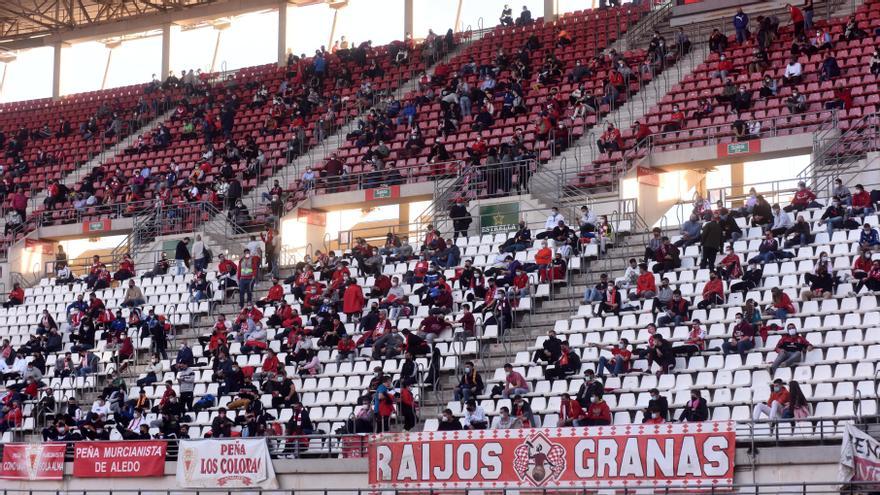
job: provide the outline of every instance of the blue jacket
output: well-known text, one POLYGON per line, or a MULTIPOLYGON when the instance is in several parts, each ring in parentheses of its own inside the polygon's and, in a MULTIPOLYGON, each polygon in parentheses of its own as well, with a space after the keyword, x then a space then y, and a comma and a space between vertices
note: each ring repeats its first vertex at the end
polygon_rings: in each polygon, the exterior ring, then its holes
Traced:
POLYGON ((878 231, 872 228, 868 234, 863 230, 861 231, 860 236, 860 244, 866 244, 872 246, 880 244, 880 238, 878 238, 878 231))
POLYGON ((736 14, 733 19, 734 27, 737 29, 746 29, 749 24, 749 18, 747 14, 743 13, 741 14, 736 14))

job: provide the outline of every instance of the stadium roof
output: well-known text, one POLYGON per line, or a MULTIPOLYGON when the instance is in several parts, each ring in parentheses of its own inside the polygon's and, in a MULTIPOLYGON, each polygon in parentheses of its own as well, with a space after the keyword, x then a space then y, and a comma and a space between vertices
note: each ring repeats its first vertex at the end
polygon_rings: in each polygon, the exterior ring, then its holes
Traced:
POLYGON ((164 24, 210 19, 277 7, 285 1, 292 6, 301 6, 323 3, 334 4, 343 3, 336 0, 0 0, 0 48, 8 50, 38 47, 66 41, 94 39, 159 28, 164 24))

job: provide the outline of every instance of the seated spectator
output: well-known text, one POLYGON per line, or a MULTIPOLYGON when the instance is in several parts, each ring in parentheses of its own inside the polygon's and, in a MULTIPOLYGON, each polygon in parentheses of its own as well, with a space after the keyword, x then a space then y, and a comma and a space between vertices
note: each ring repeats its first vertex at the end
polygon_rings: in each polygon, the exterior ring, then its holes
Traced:
POLYGON ((471 399, 466 402, 464 418, 463 418, 462 423, 465 430, 480 430, 487 429, 488 425, 488 419, 483 408, 481 406, 477 405, 475 399, 471 399))
POLYGON ((805 112, 807 108, 807 104, 805 96, 799 92, 798 88, 794 88, 791 95, 785 100, 785 105, 791 114, 796 114, 805 112))
POLYGON ((708 309, 710 306, 723 305, 725 301, 724 296, 724 283, 714 270, 709 273, 709 279, 705 284, 702 293, 702 301, 696 306, 700 309, 708 309))
POLYGON ((860 234, 859 245, 862 250, 868 250, 874 246, 880 245, 880 235, 879 237, 877 229, 872 228, 870 224, 865 223, 860 234))
POLYGON ((684 114, 680 109, 680 107, 676 104, 674 104, 672 110, 669 121, 663 126, 663 132, 673 132, 681 130, 684 126, 686 118, 684 114))
POLYGON ((574 426, 583 426, 583 423, 586 418, 585 413, 580 404, 577 400, 571 398, 570 394, 564 393, 561 398, 560 402, 559 419, 559 426, 569 427, 574 426))
POLYGON ((723 35, 716 27, 712 32, 709 38, 709 47, 710 51, 715 52, 720 54, 726 51, 728 43, 727 36, 723 35))
POLYGON ((122 307, 139 307, 146 304, 145 296, 139 287, 137 287, 134 280, 129 280, 128 287, 126 290, 124 298, 121 304, 122 307))
POLYGON ((855 259, 851 270, 852 278, 859 280, 864 279, 873 268, 872 254, 870 249, 863 249, 860 255, 855 259))
POLYGON ((664 273, 681 267, 680 250, 672 244, 668 237, 664 236, 662 238, 663 243, 656 259, 657 263, 653 266, 652 271, 655 273, 664 273))
POLYGON ((856 184, 855 188, 856 193, 852 195, 850 213, 850 215, 859 216, 869 215, 874 213, 874 205, 870 193, 866 191, 862 184, 856 184))
POLYGON ((680 290, 677 289, 673 291, 672 299, 668 304, 663 313, 659 317, 657 321, 657 326, 676 326, 688 320, 690 313, 688 303, 682 296, 680 290))
POLYGON ((608 370, 613 376, 617 376, 630 370, 632 358, 632 353, 629 349, 629 344, 628 340, 624 338, 618 343, 610 346, 599 344, 591 345, 601 350, 606 350, 610 352, 612 356, 610 360, 604 356, 600 356, 597 367, 596 374, 600 379, 604 379, 605 370, 608 370))
POLYGON ((821 65, 820 72, 820 81, 828 81, 840 77, 841 73, 841 69, 836 59, 832 54, 828 54, 821 65))
MULTIPOLYGON (((739 279, 743 273, 739 256, 735 252, 732 244, 727 247, 724 258, 715 266, 715 273, 723 280, 739 279)), ((704 293, 704 300, 706 299, 704 293)))
POLYGON ((503 405, 499 410, 499 415, 494 418, 491 425, 491 429, 517 429, 522 428, 522 424, 519 418, 510 415, 509 407, 503 405))
POLYGON ((541 349, 536 350, 533 356, 532 362, 537 363, 540 361, 544 361, 549 364, 557 361, 561 354, 561 347, 562 341, 557 338, 555 330, 551 329, 548 333, 548 337, 543 341, 541 349))
POLYGON ((535 236, 536 239, 545 239, 549 237, 552 237, 553 231, 557 226, 558 228, 560 222, 564 222, 564 217, 559 211, 558 207, 551 207, 551 212, 546 221, 545 222, 545 231, 540 233, 535 236))
POLYGON ((593 304, 591 303, 602 301, 608 287, 608 275, 605 273, 601 273, 599 282, 594 287, 588 287, 585 291, 583 303, 586 304, 593 304))
POLYGON ((777 81, 768 74, 766 74, 762 81, 762 85, 759 91, 760 96, 763 98, 769 98, 777 95, 778 90, 777 81))
POLYGON ((752 94, 745 85, 741 85, 738 90, 733 96, 731 100, 731 109, 738 114, 750 110, 752 103, 752 94))
POLYGON ((848 218, 848 212, 840 203, 839 199, 832 199, 831 205, 825 210, 818 223, 820 225, 825 225, 829 237, 833 236, 833 231, 836 229, 848 228, 847 224, 853 221, 848 218))
POLYGON ((726 59, 725 55, 721 54, 719 57, 718 61, 716 65, 716 70, 712 74, 713 79, 716 77, 722 80, 726 80, 728 76, 733 70, 734 66, 732 61, 726 59))
POLYGON ((652 299, 656 296, 657 290, 655 282, 655 274, 649 271, 646 263, 641 263, 639 266, 639 275, 636 284, 636 292, 628 297, 630 301, 637 299, 652 299))
POLYGON ((858 21, 855 15, 851 15, 849 18, 844 30, 843 37, 846 41, 852 41, 858 39, 864 38, 868 34, 859 27, 858 21))
POLYGON ((700 390, 692 390, 690 401, 687 402, 684 409, 679 417, 679 422, 698 422, 707 421, 709 418, 709 412, 707 402, 702 396, 700 390))
POLYGON ((869 69, 872 75, 876 75, 880 74, 880 49, 875 49, 873 53, 869 62, 869 69))
POLYGON ((605 313, 610 313, 618 315, 621 309, 621 303, 622 299, 618 288, 609 284, 596 312, 599 317, 605 313))
POLYGON ((751 322, 744 320, 742 313, 737 313, 732 333, 729 339, 722 343, 722 350, 725 355, 729 354, 738 353, 741 357, 743 363, 746 359, 746 353, 755 347, 756 328, 751 322))
POLYGON ((862 288, 866 287, 871 291, 880 291, 880 260, 873 260, 871 267, 867 274, 861 277, 854 288, 854 292, 857 294, 861 292, 862 288))
POLYGON ((803 393, 797 381, 793 380, 789 382, 788 392, 789 390, 789 402, 788 407, 785 407, 782 412, 782 418, 787 419, 805 419, 812 415, 811 407, 803 393))
MULTIPOLYGON (((444 409, 439 419, 438 427, 438 431, 457 431, 462 429, 461 422, 455 418, 453 412, 449 409, 444 409)), ((369 430, 372 431, 372 428, 369 430)))
POLYGON ((623 147, 623 140, 620 131, 613 125, 615 124, 609 122, 605 131, 597 142, 597 145, 600 153, 608 153, 616 151, 620 151, 623 147))
POLYGON ((454 389, 454 400, 458 401, 467 402, 472 398, 482 394, 484 389, 484 385, 481 375, 477 372, 473 362, 465 362, 464 372, 459 381, 459 383, 454 389))
POLYGON ((587 408, 585 418, 583 422, 579 422, 577 426, 604 426, 611 425, 612 419, 610 408, 605 400, 603 400, 601 392, 596 391, 590 398, 590 404, 587 408))
POLYGON ((785 409, 789 407, 790 403, 790 396, 789 392, 785 386, 783 380, 779 379, 774 379, 772 386, 772 390, 766 403, 761 403, 755 404, 753 411, 753 421, 759 421, 763 415, 768 417, 771 421, 782 419, 782 414, 785 409))
POLYGON ((807 352, 811 351, 813 347, 810 342, 798 333, 794 324, 790 323, 787 325, 786 334, 778 342, 775 349, 777 356, 769 368, 771 377, 773 376, 778 368, 783 366, 787 367, 791 367, 796 365, 804 360, 807 352))
POLYGON ((835 284, 833 277, 825 265, 819 265, 815 274, 811 274, 809 289, 801 292, 801 299, 804 301, 809 301, 815 298, 828 299, 832 297, 835 284))
POLYGON ((545 369, 545 378, 551 381, 555 379, 562 379, 580 372, 581 362, 579 355, 569 348, 568 342, 563 342, 561 346, 561 353, 559 358, 554 364, 554 368, 549 368, 545 369))
POLYGON ((785 69, 783 77, 783 85, 789 86, 790 85, 794 85, 802 83, 803 78, 802 73, 802 66, 796 57, 791 57, 789 62, 785 69))
POLYGON ((791 201, 790 205, 785 207, 784 210, 788 212, 795 211, 801 211, 808 208, 820 208, 823 206, 816 202, 816 195, 807 187, 805 182, 801 181, 798 184, 798 189, 791 201))
POLYGON ((13 289, 8 293, 7 301, 3 303, 3 307, 8 309, 8 308, 22 304, 24 301, 25 296, 24 291, 18 283, 13 283, 13 289))

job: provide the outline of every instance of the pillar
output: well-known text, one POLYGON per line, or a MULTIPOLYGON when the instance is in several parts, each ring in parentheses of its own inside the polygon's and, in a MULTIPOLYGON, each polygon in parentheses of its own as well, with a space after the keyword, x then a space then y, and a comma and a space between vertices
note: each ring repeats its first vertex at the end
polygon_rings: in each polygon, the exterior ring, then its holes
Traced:
POLYGON ((543 16, 544 22, 552 22, 556 20, 556 0, 544 0, 544 14, 543 16))
POLYGON ((58 42, 53 45, 54 50, 53 63, 53 71, 52 94, 52 98, 58 98, 60 95, 61 64, 61 58, 62 46, 61 42, 58 42))
POLYGON ((404 40, 409 35, 414 37, 414 0, 404 0, 404 40))
POLYGON ((287 23, 288 5, 287 0, 280 0, 278 11, 278 49, 278 66, 285 66, 287 59, 287 23))
POLYGON ((161 66, 161 71, 158 78, 163 81, 168 77, 170 70, 171 37, 171 24, 163 24, 162 29, 162 43, 161 66))
POLYGON ((738 196, 746 193, 744 185, 744 163, 740 162, 741 163, 734 163, 730 164, 730 174, 731 194, 734 196, 738 196))
POLYGON ((409 233, 410 213, 410 203, 401 202, 399 205, 398 222, 398 233, 409 233))

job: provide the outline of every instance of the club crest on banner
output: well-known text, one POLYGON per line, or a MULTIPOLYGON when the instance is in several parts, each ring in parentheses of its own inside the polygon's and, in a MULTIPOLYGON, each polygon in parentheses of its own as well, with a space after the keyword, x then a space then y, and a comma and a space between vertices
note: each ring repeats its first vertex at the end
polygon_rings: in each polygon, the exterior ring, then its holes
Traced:
POLYGON ((565 449, 561 444, 551 442, 544 434, 539 432, 528 438, 514 450, 514 470, 521 481, 527 482, 534 486, 539 487, 558 480, 566 468, 565 449))

